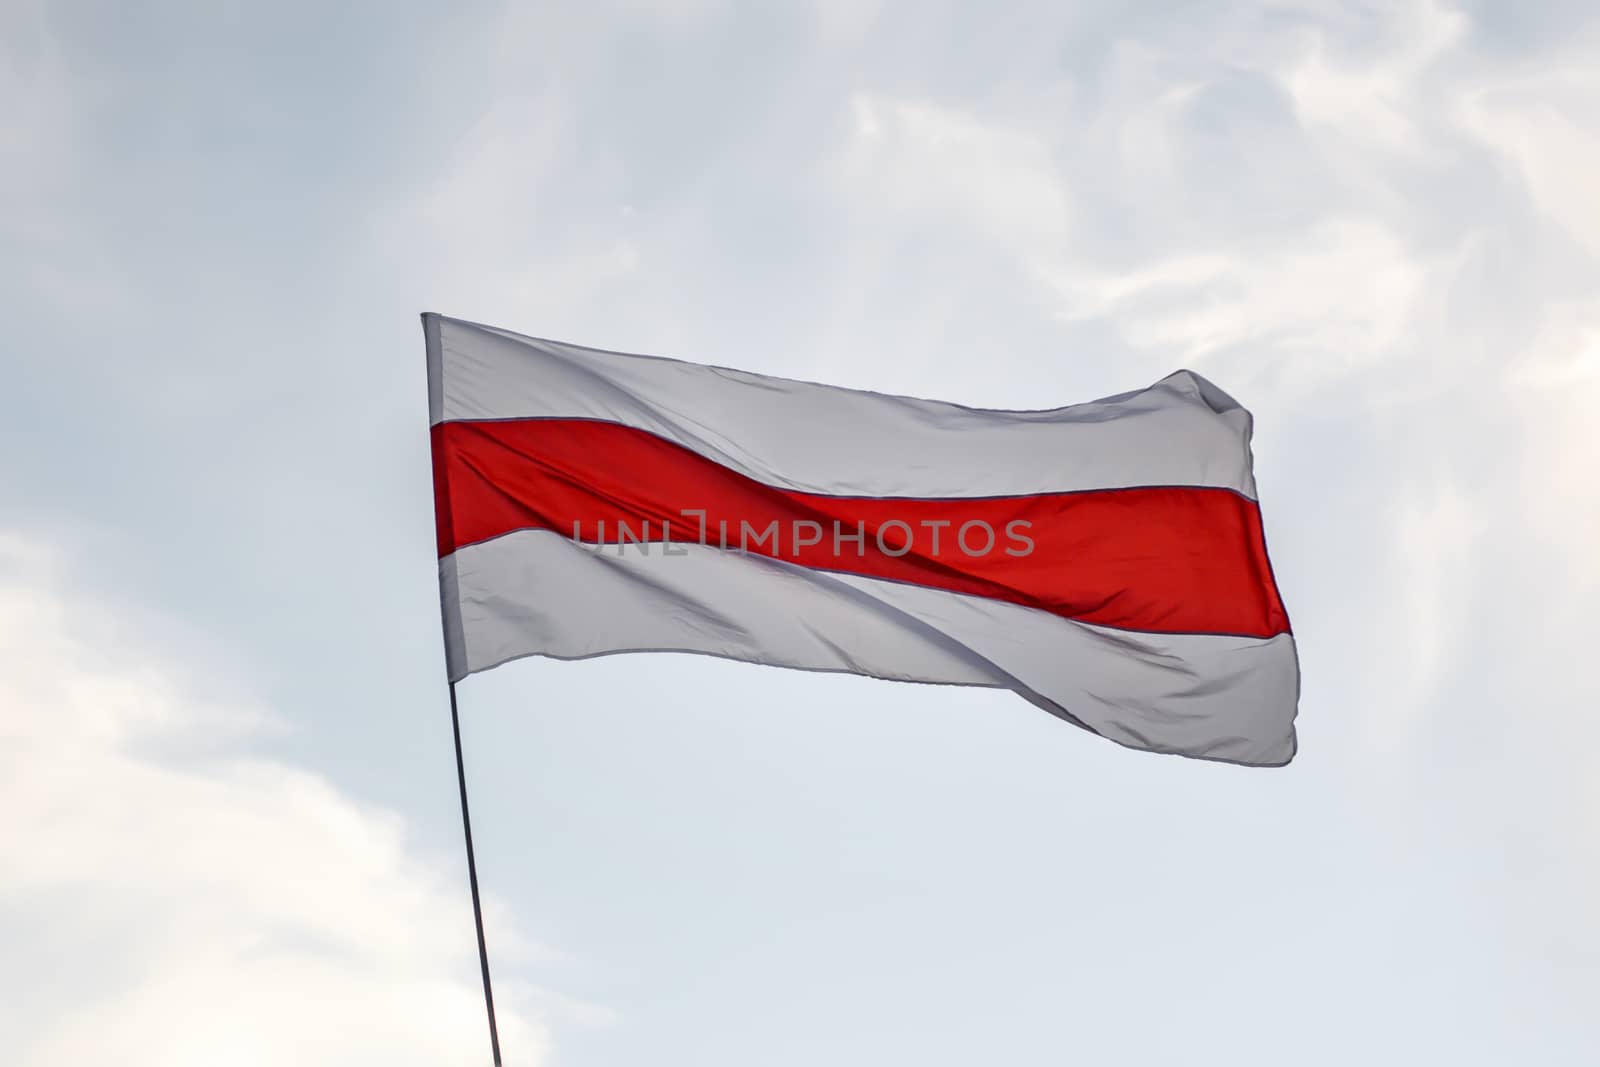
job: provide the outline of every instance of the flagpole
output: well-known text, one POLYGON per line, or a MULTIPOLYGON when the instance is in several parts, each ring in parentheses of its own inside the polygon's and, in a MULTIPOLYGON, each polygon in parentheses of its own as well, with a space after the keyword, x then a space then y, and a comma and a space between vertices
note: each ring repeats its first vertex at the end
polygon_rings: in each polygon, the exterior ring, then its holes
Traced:
POLYGON ((494 1067, 503 1067, 501 1056, 484 931, 471 828, 455 683, 449 682, 450 705, 460 799, 471 892, 484 997, 487 1013, 494 1067))

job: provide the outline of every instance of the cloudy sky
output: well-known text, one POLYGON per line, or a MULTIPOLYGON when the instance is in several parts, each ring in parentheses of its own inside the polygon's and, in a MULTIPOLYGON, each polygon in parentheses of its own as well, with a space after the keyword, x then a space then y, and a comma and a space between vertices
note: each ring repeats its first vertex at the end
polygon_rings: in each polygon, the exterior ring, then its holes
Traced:
POLYGON ((1048 407, 1141 387, 1187 365, 1253 408, 1262 507, 1305 670, 1297 761, 1263 772, 1131 752, 1076 731, 1007 693, 908 686, 667 656, 514 664, 461 685, 466 750, 506 1063, 568 1067, 872 1064, 1588 1064, 1600 1061, 1600 689, 1594 678, 1600 487, 1600 14, 1585 0, 927 3, 676 0, 575 4, 0 3, 0 370, 0 1040, 22 1067, 487 1063, 438 630, 420 311, 433 310, 543 336, 992 407, 1048 407))

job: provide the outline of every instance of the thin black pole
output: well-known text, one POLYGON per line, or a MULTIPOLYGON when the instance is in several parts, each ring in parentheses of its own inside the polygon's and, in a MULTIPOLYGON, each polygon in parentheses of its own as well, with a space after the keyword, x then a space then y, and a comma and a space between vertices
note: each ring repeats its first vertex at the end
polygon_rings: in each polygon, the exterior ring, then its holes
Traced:
POLYGON ((484 996, 487 1012, 494 1067, 503 1067, 500 1050, 484 931, 471 828, 455 684, 451 682, 449 688, 453 735, 470 884, 484 996))

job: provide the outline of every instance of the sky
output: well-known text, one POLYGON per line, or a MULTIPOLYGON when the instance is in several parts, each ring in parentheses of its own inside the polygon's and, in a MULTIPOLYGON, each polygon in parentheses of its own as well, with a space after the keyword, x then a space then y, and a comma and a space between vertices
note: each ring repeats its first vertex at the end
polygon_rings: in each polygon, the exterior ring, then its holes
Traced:
POLYGON ((905 685, 664 655, 514 663, 460 685, 465 751, 505 1063, 519 1067, 1065 1064, 1600 1063, 1600 690, 1592 665, 1600 575, 1600 197, 1600 11, 1584 1, 962 2, 265 3, 0 2, 0 373, 0 1038, 19 1067, 487 1064, 437 613, 421 310, 564 340, 981 406, 1049 407, 1139 388, 1188 366, 1254 411, 1256 472, 1276 574, 1298 636, 1303 677, 1297 760, 1270 772, 1133 752, 1075 730, 1004 692, 905 685))

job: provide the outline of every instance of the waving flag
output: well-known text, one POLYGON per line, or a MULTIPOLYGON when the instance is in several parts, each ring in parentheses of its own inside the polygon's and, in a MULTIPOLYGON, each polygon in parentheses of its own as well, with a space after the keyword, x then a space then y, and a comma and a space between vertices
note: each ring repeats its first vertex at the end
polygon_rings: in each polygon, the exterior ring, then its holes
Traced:
POLYGON ((1128 747, 1255 765, 1281 765, 1293 758, 1298 673, 1293 636, 1268 563, 1251 464, 1251 415, 1202 376, 1182 370, 1145 389, 1083 404, 1033 411, 991 410, 819 385, 666 359, 596 350, 424 314, 443 619, 450 681, 529 654, 569 659, 632 651, 694 652, 755 663, 897 680, 1008 688, 1051 713, 1128 747))

